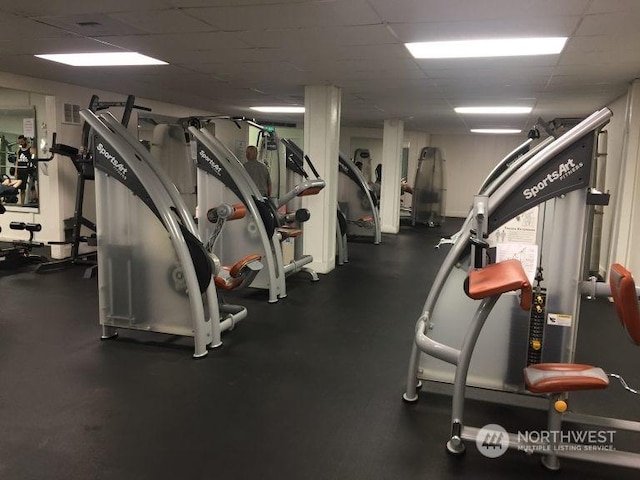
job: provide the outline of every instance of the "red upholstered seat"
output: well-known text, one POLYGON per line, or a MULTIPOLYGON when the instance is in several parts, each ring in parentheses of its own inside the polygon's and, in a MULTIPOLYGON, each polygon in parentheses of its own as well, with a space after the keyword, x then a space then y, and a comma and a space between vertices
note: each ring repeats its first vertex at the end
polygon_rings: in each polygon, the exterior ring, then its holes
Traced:
POLYGON ((467 293, 469 297, 478 300, 512 291, 521 290, 521 294, 520 305, 523 310, 530 310, 532 301, 532 290, 531 285, 522 267, 520 261, 513 259, 488 265, 481 269, 473 270, 469 273, 468 289, 467 293))
POLYGON ((534 393, 559 393, 569 391, 582 390, 603 389, 607 387, 609 383, 608 377, 602 369, 588 365, 565 363, 543 363, 529 366, 524 369, 525 382, 528 390, 534 393))
MULTIPOLYGON (((567 391, 579 390, 602 389, 607 387, 609 383, 608 376, 602 369, 588 365, 564 363, 548 363, 544 364, 532 365, 524 369, 525 382, 529 391, 536 393, 559 393, 567 391)), ((610 269, 610 286, 617 314, 632 339, 636 344, 640 344, 640 309, 634 280, 630 272, 619 264, 613 264, 610 269)))

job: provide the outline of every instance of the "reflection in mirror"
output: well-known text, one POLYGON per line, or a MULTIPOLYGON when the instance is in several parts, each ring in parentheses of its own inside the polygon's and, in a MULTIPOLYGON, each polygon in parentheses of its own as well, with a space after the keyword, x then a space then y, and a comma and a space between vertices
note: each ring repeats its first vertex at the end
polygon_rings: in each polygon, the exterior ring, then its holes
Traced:
POLYGON ((36 113, 34 107, 19 107, 0 108, 0 172, 2 184, 0 188, 0 199, 5 205, 38 208, 39 202, 38 175, 36 141, 36 113))

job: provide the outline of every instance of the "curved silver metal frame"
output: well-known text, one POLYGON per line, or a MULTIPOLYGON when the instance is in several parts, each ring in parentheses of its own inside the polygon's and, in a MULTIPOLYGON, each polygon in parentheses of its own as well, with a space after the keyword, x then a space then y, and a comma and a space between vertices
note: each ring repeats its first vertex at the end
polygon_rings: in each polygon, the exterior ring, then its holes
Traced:
MULTIPOLYGON (((161 220, 168 233, 174 249, 183 269, 190 306, 194 340, 194 357, 202 357, 208 353, 207 347, 213 340, 211 322, 205 315, 204 308, 194 265, 178 221, 173 212, 181 212, 180 202, 176 203, 148 162, 129 162, 128 166, 134 174, 142 182, 158 212, 161 220)), ((103 115, 99 117, 89 110, 80 111, 82 117, 91 127, 95 131, 108 141, 121 157, 136 156, 136 149, 112 126, 108 116, 103 115)), ((103 337, 107 338, 115 334, 116 327, 108 326, 103 326, 103 337)), ((211 296, 211 291, 215 300, 215 286, 208 290, 207 297, 211 296)), ((97 196, 96 203, 108 201, 97 196)), ((100 241, 97 248, 100 256, 100 241)), ((106 175, 97 171, 95 175, 106 175)), ((213 312, 218 312, 217 307, 213 312)))

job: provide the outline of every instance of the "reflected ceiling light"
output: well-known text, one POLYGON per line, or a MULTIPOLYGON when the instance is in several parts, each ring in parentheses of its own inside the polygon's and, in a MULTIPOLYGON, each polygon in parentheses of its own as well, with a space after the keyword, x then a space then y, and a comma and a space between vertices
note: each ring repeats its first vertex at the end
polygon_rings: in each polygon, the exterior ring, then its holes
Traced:
POLYGON ((100 52, 98 53, 82 53, 60 54, 47 54, 35 55, 36 57, 48 60, 73 66, 122 66, 145 65, 168 65, 166 62, 134 52, 100 52))
POLYGON ((463 114, 527 114, 532 111, 532 107, 504 106, 488 106, 486 107, 458 107, 454 109, 456 113, 463 114))
POLYGON ((471 129, 470 131, 473 133, 496 134, 514 134, 521 133, 521 130, 517 129, 495 128, 491 129, 489 128, 487 129, 471 129))
POLYGON ((305 113, 305 107, 299 106, 254 106, 249 109, 265 113, 305 113))
POLYGON ((406 47, 413 56, 418 59, 451 58, 467 58, 490 57, 521 56, 559 54, 563 49, 568 37, 541 37, 537 38, 512 38, 477 40, 449 41, 421 42, 405 43, 406 47))

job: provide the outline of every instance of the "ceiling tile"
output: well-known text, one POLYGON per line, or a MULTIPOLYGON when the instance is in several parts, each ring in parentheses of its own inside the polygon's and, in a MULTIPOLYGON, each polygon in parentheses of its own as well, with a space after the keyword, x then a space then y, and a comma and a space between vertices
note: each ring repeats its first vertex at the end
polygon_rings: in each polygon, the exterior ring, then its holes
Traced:
POLYGON ((370 0, 371 5, 381 17, 384 22, 399 23, 447 21, 478 21, 490 19, 511 18, 515 19, 531 17, 548 16, 558 16, 576 14, 581 14, 589 4, 591 0, 577 0, 551 1, 544 2, 543 6, 538 2, 527 0, 485 0, 481 1, 457 0, 440 1, 436 0, 396 0, 392 2, 387 0, 370 0))
POLYGON ((108 16, 124 24, 133 26, 137 29, 149 33, 189 33, 214 30, 212 26, 201 20, 188 15, 181 10, 177 9, 172 9, 168 10, 141 11, 122 13, 113 13, 108 16))
POLYGON ((388 26, 398 37, 403 42, 458 40, 493 38, 556 36, 568 36, 572 34, 581 20, 581 16, 574 15, 570 16, 557 16, 506 18, 480 20, 431 22, 392 23, 388 26))
POLYGON ((342 0, 336 1, 294 3, 274 8, 270 5, 233 6, 227 7, 199 8, 190 8, 184 9, 188 14, 201 19, 224 30, 244 31, 257 30, 265 30, 308 27, 322 27, 352 25, 368 25, 381 23, 379 18, 366 0, 342 0))

